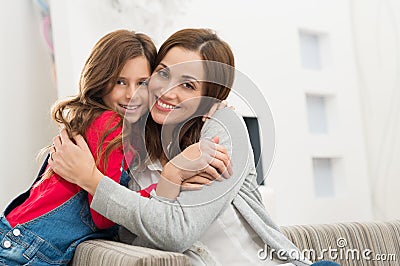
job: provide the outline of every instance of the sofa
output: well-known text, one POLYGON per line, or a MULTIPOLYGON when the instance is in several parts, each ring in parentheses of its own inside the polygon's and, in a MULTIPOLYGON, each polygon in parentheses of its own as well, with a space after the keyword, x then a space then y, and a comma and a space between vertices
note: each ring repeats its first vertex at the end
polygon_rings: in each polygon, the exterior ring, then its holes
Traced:
MULTIPOLYGON (((304 225, 298 225, 281 227, 282 232, 298 247, 300 251, 299 256, 303 255, 313 260, 319 260, 323 259, 335 261, 344 266, 385 265, 395 266, 400 264, 400 220, 395 221, 377 222, 354 222, 330 224, 304 225)), ((122 243, 104 240, 90 240, 82 243, 78 246, 72 263, 73 266, 78 266, 91 265, 95 266, 128 265, 167 265, 172 266, 179 265, 191 265, 188 259, 184 254, 163 251, 128 245, 122 243)))

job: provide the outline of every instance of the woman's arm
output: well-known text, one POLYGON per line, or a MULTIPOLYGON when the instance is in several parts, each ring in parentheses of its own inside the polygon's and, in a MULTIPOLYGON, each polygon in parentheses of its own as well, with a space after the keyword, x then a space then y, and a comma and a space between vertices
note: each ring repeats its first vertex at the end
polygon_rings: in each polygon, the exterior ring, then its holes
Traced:
POLYGON ((138 237, 132 244, 182 252, 190 247, 194 242, 198 241, 207 229, 232 201, 239 191, 244 180, 254 166, 254 161, 252 161, 250 144, 244 122, 232 111, 227 108, 216 113, 214 117, 206 122, 202 132, 202 138, 209 138, 216 135, 220 136, 220 144, 226 146, 232 153, 232 159, 233 174, 231 178, 220 182, 216 182, 197 191, 182 191, 176 201, 171 201, 157 197, 154 192, 151 199, 139 198, 131 191, 111 183, 107 177, 103 178, 99 184, 92 203, 92 207, 107 217, 124 226, 138 237))
MULTIPOLYGON (((218 145, 219 137, 215 137, 211 140, 203 140, 198 143, 192 145, 186 149, 165 166, 161 175, 165 177, 161 179, 157 187, 157 195, 171 199, 175 199, 179 193, 182 187, 186 190, 194 190, 201 189, 201 184, 209 184, 214 180, 222 181, 221 172, 223 177, 229 178, 232 172, 231 168, 230 159, 226 149, 222 145, 218 145)), ((103 170, 97 168, 93 156, 93 147, 89 147, 81 135, 74 136, 75 145, 69 138, 65 130, 61 130, 60 136, 55 137, 53 140, 55 146, 52 152, 51 159, 49 163, 51 167, 68 181, 77 185, 89 192, 90 195, 94 195, 98 184, 104 175, 110 177, 116 181, 118 181, 109 174, 115 172, 108 170, 107 174, 102 174, 103 170)), ((123 156, 121 151, 117 157, 122 161, 123 156)), ((116 164, 118 170, 120 169, 121 163, 116 164)), ((115 170, 114 164, 108 168, 115 170)), ((110 160, 115 159, 110 156, 110 160)))
MULTIPOLYGON (((182 191, 176 201, 170 201, 153 193, 153 197, 149 199, 141 197, 134 192, 113 182, 108 177, 102 177, 96 188, 91 207, 108 218, 125 227, 138 236, 133 244, 181 252, 189 248, 194 242, 198 241, 203 234, 233 199, 237 194, 250 169, 254 164, 250 158, 251 149, 246 129, 243 120, 231 110, 227 108, 217 112, 214 117, 206 122, 203 128, 201 137, 210 139, 215 136, 221 137, 219 143, 227 148, 231 156, 233 174, 231 178, 221 182, 216 182, 197 191, 182 191)), ((84 181, 78 184, 85 188, 92 185, 86 185, 91 182, 84 181)), ((80 149, 78 140, 76 149, 80 149)), ((89 164, 87 169, 92 170, 89 164)))

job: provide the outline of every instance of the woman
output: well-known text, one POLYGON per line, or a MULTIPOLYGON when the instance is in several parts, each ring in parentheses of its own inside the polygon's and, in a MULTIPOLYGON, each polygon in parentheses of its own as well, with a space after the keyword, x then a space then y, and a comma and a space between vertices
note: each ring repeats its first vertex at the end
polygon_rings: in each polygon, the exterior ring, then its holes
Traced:
POLYGON ((217 111, 212 118, 203 123, 201 117, 213 102, 204 100, 207 96, 212 99, 223 100, 228 96, 234 77, 234 57, 228 45, 217 37, 212 31, 203 29, 186 29, 177 32, 167 39, 160 48, 156 61, 156 68, 148 84, 151 113, 146 125, 146 146, 152 163, 148 163, 145 169, 136 168, 134 175, 137 180, 130 182, 130 188, 136 190, 155 181, 177 184, 176 189, 169 191, 152 191, 150 199, 140 197, 134 192, 111 181, 94 167, 92 156, 85 151, 85 143, 73 144, 64 133, 62 139, 55 139, 55 151, 51 164, 55 171, 69 181, 77 184, 94 196, 91 207, 106 217, 124 227, 120 234, 121 240, 129 244, 180 252, 189 256, 193 265, 275 265, 279 264, 296 265, 308 265, 312 263, 296 256, 296 248, 280 231, 270 218, 261 202, 261 196, 256 188, 256 172, 249 139, 243 120, 228 108, 217 111), (219 143, 228 149, 232 164, 232 177, 222 182, 216 182, 197 191, 179 191, 183 179, 190 175, 207 178, 209 173, 200 171, 192 172, 196 168, 190 162, 193 158, 182 156, 195 142, 219 136, 219 143), (264 260, 258 259, 258 253, 265 245, 280 254, 272 253, 264 260))

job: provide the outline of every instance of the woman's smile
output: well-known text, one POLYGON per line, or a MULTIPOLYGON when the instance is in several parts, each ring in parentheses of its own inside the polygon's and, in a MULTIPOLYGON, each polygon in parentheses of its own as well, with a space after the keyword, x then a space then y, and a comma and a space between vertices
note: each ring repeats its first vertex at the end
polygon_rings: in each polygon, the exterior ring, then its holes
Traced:
POLYGON ((159 110, 163 112, 170 112, 175 109, 179 109, 180 107, 178 106, 163 100, 160 97, 156 96, 155 97, 155 107, 159 110))

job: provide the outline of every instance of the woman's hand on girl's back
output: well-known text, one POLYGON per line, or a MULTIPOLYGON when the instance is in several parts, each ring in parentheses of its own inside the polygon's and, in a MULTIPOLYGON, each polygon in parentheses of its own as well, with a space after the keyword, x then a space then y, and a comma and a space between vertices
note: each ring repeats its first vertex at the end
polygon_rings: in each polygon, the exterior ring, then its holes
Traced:
POLYGON ((58 136, 53 138, 53 143, 54 145, 50 153, 49 164, 52 168, 54 172, 66 180, 70 182, 78 185, 93 195, 96 189, 98 184, 103 176, 101 172, 97 168, 92 154, 84 138, 80 135, 76 135, 72 138, 75 140, 76 144, 72 142, 68 135, 67 131, 63 129, 58 136))
POLYGON ((223 108, 229 107, 230 109, 235 110, 235 107, 230 105, 228 106, 228 102, 226 100, 222 100, 221 102, 213 104, 213 106, 212 106, 207 114, 203 115, 202 120, 204 122, 208 119, 212 117, 216 111, 220 110, 221 109, 225 109, 223 108))

